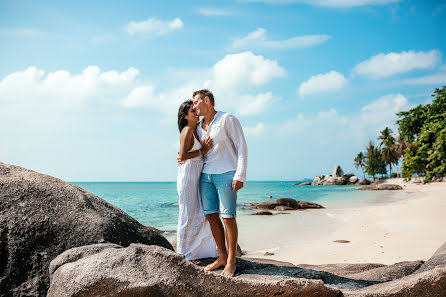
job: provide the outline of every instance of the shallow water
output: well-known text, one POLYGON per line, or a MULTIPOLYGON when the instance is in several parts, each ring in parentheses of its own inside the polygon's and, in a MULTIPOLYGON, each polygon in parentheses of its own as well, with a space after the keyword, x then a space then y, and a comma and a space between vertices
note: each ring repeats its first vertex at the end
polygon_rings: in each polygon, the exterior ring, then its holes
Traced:
MULTIPOLYGON (((163 230, 176 230, 178 207, 173 205, 178 199, 175 182, 72 182, 75 184, 117 206, 142 223, 163 230)), ((247 182, 243 189, 239 191, 237 200, 238 206, 237 210, 239 218, 248 215, 254 211, 240 204, 248 202, 260 202, 270 200, 270 196, 274 199, 285 197, 314 202, 324 205, 327 209, 334 208, 354 207, 368 204, 386 202, 403 198, 404 195, 393 194, 389 195, 368 191, 359 191, 353 186, 302 186, 292 185, 298 181, 267 182, 247 182)), ((311 224, 312 220, 308 219, 304 224, 311 224)))

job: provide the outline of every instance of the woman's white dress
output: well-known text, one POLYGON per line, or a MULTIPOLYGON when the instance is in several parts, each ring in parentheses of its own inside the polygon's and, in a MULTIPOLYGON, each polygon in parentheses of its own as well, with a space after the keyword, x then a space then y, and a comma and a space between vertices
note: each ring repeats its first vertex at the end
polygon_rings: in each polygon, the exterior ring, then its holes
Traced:
MULTIPOLYGON (((201 156, 187 160, 178 168, 177 185, 177 189, 179 197, 179 214, 177 236, 177 252, 184 255, 186 259, 191 260, 209 257, 217 257, 216 244, 211 232, 210 226, 203 212, 199 187, 199 182, 203 165, 203 161, 201 156)), ((194 137, 194 143, 192 149, 188 152, 192 152, 201 148, 201 143, 194 137)))

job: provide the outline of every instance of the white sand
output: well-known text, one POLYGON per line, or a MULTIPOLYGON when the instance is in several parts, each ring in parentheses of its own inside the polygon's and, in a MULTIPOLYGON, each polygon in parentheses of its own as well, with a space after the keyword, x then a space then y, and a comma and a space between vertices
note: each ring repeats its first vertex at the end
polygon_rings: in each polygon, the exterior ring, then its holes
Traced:
MULTIPOLYGON (((239 243, 243 250, 247 252, 246 257, 254 257, 267 258, 299 264, 360 263, 375 263, 392 264, 397 262, 413 260, 427 260, 446 240, 446 182, 422 185, 408 183, 402 185, 407 193, 411 193, 410 198, 391 202, 350 208, 331 208, 316 210, 292 211, 287 214, 271 216, 254 216, 248 215, 239 217, 239 243), (335 243, 334 240, 347 240, 351 243, 335 243), (275 253, 271 256, 264 256, 266 251, 275 253)), ((384 201, 391 191, 377 191, 377 196, 381 196, 384 201)), ((394 183, 399 181, 390 181, 394 183)))

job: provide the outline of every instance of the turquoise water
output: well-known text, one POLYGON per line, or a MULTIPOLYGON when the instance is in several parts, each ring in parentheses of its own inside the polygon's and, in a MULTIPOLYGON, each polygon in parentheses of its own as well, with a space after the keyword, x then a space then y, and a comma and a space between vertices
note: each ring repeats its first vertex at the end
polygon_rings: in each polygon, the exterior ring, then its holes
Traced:
MULTIPOLYGON (((72 182, 77 185, 90 192, 104 199, 110 203, 120 208, 143 224, 151 226, 163 230, 175 230, 178 216, 178 206, 172 205, 178 201, 178 199, 175 182, 72 182)), ((287 182, 247 182, 242 190, 238 191, 237 207, 238 215, 247 215, 253 211, 241 205, 242 203, 251 202, 259 202, 270 200, 270 195, 274 199, 285 197, 319 203, 327 207, 337 207, 340 205, 353 205, 359 203, 363 203, 372 199, 374 194, 367 191, 357 191, 356 187, 348 186, 300 186, 292 185, 297 181, 291 181, 287 182)))

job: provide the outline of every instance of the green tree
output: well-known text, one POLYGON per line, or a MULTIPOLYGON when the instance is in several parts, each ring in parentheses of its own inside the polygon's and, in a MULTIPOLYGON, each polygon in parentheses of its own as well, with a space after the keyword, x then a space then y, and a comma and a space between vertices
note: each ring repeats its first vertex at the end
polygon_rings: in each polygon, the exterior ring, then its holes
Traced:
POLYGON ((398 152, 397 153, 398 148, 392 135, 388 135, 386 139, 384 140, 383 144, 384 144, 382 148, 381 149, 381 154, 384 161, 389 166, 390 172, 390 176, 392 173, 392 164, 397 164, 399 159, 398 152))
POLYGON ((380 149, 374 145, 372 141, 369 141, 367 148, 365 163, 366 172, 374 178, 375 178, 375 175, 380 174, 384 175, 387 173, 386 164, 382 157, 382 154, 380 149))
POLYGON ((446 86, 441 89, 436 89, 433 96, 435 97, 431 104, 421 105, 406 112, 401 112, 397 114, 400 118, 397 122, 399 126, 399 131, 401 136, 407 143, 407 148, 404 152, 404 157, 402 165, 402 175, 405 177, 410 177, 414 174, 425 174, 425 180, 429 181, 435 176, 446 176, 446 86))
POLYGON ((364 169, 365 163, 365 157, 363 153, 361 152, 359 153, 358 153, 354 160, 354 165, 356 169, 361 168, 361 169, 363 173, 364 179, 365 177, 364 169))
POLYGON ((380 132, 381 135, 378 138, 379 141, 380 139, 380 147, 384 144, 389 136, 393 136, 393 131, 388 127, 387 127, 381 131, 380 132))

